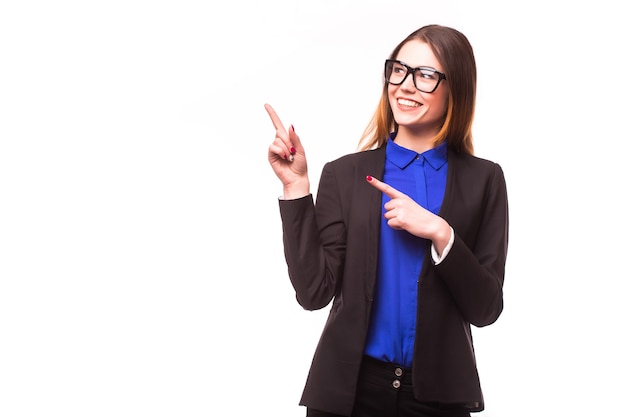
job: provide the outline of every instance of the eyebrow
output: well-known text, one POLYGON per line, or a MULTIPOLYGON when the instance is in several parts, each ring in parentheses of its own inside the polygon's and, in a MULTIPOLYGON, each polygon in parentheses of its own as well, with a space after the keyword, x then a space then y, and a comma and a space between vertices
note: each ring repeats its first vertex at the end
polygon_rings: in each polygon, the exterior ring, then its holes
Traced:
POLYGON ((423 65, 413 66, 399 59, 395 59, 395 61, 397 61, 402 64, 414 69, 422 68, 436 70, 434 71, 442 72, 442 71, 437 69, 436 67, 428 65, 423 65))

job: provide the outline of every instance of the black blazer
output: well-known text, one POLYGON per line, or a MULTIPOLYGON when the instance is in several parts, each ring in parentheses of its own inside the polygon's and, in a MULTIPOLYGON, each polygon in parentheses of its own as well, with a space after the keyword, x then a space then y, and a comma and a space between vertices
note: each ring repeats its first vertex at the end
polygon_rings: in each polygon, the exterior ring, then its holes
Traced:
MULTIPOLYGON (((384 147, 347 155, 325 165, 322 171, 315 204, 311 195, 297 200, 279 200, 283 229, 284 251, 290 278, 300 305, 307 310, 320 309, 333 302, 313 359, 300 404, 335 414, 350 415, 353 406, 374 294, 377 266, 382 194, 365 180, 367 175, 382 179, 386 155, 384 147)), ((502 169, 497 163, 449 150, 446 190, 439 214, 454 228, 455 242, 443 263, 435 265, 427 253, 419 278, 418 315, 412 372, 414 395, 418 401, 463 404, 472 412, 485 409, 476 365, 470 325, 483 326, 494 323, 503 309, 503 285, 508 242, 508 207, 506 186, 502 169)))

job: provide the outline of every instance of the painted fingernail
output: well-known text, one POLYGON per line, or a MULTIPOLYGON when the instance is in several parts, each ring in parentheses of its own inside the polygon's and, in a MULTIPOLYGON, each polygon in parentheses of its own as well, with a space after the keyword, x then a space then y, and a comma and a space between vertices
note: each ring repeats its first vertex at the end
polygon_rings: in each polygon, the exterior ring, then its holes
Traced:
POLYGON ((295 154, 296 152, 295 146, 294 148, 293 145, 290 149, 291 154, 295 154))
POLYGON ((291 129, 295 134, 295 129, 293 125, 291 125, 291 129))
POLYGON ((287 155, 285 154, 283 154, 283 159, 287 159, 287 155))
POLYGON ((371 182, 373 178, 371 177, 373 176, 368 175, 366 178, 367 181, 370 182, 371 182))

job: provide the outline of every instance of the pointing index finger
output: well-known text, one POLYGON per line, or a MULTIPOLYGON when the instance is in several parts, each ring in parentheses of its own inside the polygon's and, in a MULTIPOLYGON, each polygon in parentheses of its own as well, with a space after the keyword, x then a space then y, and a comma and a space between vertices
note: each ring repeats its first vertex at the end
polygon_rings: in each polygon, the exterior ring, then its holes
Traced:
POLYGON ((397 198, 405 195, 391 186, 371 176, 367 176, 366 179, 371 185, 385 194, 391 198, 397 198))
POLYGON ((284 132, 286 132, 286 130, 277 114, 270 104, 265 104, 264 106, 271 119, 274 126, 277 131, 280 130, 284 132))

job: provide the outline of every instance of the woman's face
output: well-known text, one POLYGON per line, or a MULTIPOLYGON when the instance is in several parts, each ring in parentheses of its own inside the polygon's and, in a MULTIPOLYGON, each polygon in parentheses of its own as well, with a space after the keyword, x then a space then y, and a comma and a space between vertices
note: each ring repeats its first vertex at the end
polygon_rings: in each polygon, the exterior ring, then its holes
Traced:
MULTIPOLYGON (((399 131, 405 129, 420 135, 436 135, 443 123, 447 109, 448 91, 447 81, 442 80, 434 92, 430 93, 424 93, 416 88, 413 76, 407 76, 403 83, 399 85, 388 84, 388 97, 395 121, 399 126, 399 131)), ((420 67, 430 67, 443 72, 441 65, 427 44, 418 40, 413 40, 406 43, 400 50, 396 59, 413 68, 420 67)))

